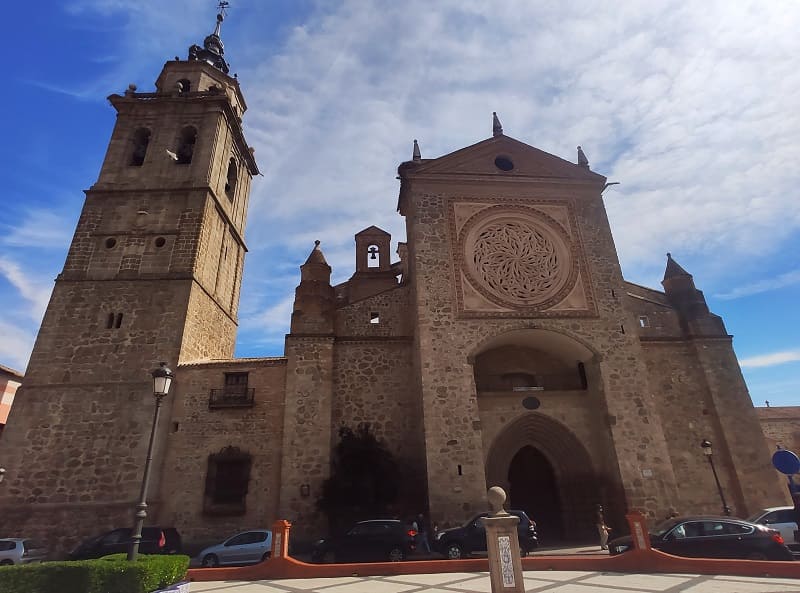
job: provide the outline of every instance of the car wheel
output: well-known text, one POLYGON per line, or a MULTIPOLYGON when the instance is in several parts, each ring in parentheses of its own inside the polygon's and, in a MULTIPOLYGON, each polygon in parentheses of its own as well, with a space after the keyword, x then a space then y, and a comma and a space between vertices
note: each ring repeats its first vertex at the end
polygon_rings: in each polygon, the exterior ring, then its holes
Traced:
POLYGON ((391 562, 399 562, 404 560, 405 555, 401 547, 394 547, 389 550, 388 556, 388 560, 391 562))
POLYGON ((0 565, 12 565, 15 563, 10 559, 4 559, 0 561, 0 565))
POLYGON ((455 560, 463 558, 463 551, 461 547, 458 543, 452 542, 447 545, 445 551, 446 558, 451 560, 455 560))
POLYGON ((746 559, 751 560, 768 560, 768 558, 764 553, 758 552, 750 552, 746 557, 746 559))
POLYGON ((214 568, 219 566, 219 561, 218 557, 214 554, 208 554, 202 558, 202 566, 206 568, 214 568))

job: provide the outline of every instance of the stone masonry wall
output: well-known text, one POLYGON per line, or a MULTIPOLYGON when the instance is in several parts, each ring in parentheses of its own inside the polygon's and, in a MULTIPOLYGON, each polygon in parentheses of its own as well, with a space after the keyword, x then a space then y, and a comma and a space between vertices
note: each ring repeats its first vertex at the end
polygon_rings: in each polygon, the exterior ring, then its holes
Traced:
POLYGON ((332 418, 332 433, 334 445, 338 442, 337 431, 340 426, 356 427, 361 423, 368 423, 377 437, 385 442, 390 450, 398 459, 407 463, 418 472, 419 479, 424 479, 425 473, 424 454, 424 444, 418 392, 409 378, 412 374, 412 344, 409 340, 385 341, 349 341, 337 341, 334 353, 334 372, 332 418))
POLYGON ((761 508, 775 504, 776 500, 786 500, 786 489, 770 462, 772 452, 768 449, 766 440, 751 400, 736 357, 730 339, 695 339, 694 343, 696 355, 702 367, 710 394, 710 401, 718 418, 721 433, 730 458, 724 460, 730 464, 730 470, 736 477, 741 494, 743 511, 748 515, 761 508))
MULTIPOLYGON (((163 328, 181 328, 190 281, 135 281, 71 282, 62 280, 57 283, 30 359, 27 376, 0 444, 0 454, 8 473, 0 491, 0 502, 6 527, 12 530, 12 521, 23 521, 28 533, 48 532, 51 540, 68 547, 78 536, 88 536, 100 529, 119 526, 93 523, 53 525, 52 516, 73 516, 64 509, 73 509, 77 518, 84 508, 94 508, 99 515, 128 523, 141 480, 153 412, 152 381, 150 373, 159 361, 177 362, 181 333, 163 328), (120 327, 107 328, 108 313, 122 313, 120 327)), ((166 430, 169 413, 165 410, 159 432, 166 430)))
POLYGON ((368 336, 374 337, 385 336, 413 336, 413 325, 411 311, 411 291, 409 286, 399 286, 394 288, 337 309, 335 321, 335 333, 337 337, 368 336), (372 313, 378 313, 380 323, 370 323, 372 313))
POLYGON ((791 407, 756 407, 755 409, 760 421, 770 451, 774 452, 778 446, 788 449, 800 454, 800 407, 795 406, 791 407))
POLYGON ((167 455, 164 463, 158 520, 163 524, 177 527, 186 544, 202 544, 221 540, 237 531, 252 528, 270 528, 273 522, 280 518, 277 513, 280 487, 286 360, 282 358, 269 359, 244 359, 182 365, 177 369, 171 426, 166 439, 167 455), (252 462, 245 514, 233 516, 204 515, 203 506, 208 456, 228 446, 236 447, 252 456, 252 462), (224 388, 225 373, 248 373, 247 387, 255 389, 253 407, 209 409, 210 391, 224 388))
POLYGON ((481 429, 473 378, 467 359, 487 338, 531 326, 556 331, 586 344, 600 356, 605 410, 610 420, 619 468, 629 505, 654 517, 664 513, 675 498, 675 482, 637 338, 631 331, 633 318, 623 305, 624 285, 601 199, 576 188, 506 186, 455 184, 445 190, 425 190, 419 181, 407 212, 409 247, 414 272, 419 330, 418 347, 421 361, 426 434, 432 513, 446 515, 459 508, 459 514, 484 507, 481 429), (570 191, 599 317, 576 319, 459 319, 454 316, 453 274, 447 218, 448 196, 490 196, 499 203, 524 195, 525 203, 535 204, 537 198, 562 198, 570 191), (436 491, 447 492, 447 484, 437 483, 454 460, 462 465, 467 476, 465 486, 456 500, 452 496, 437 498, 436 491), (642 479, 642 470, 648 470, 648 479, 642 479))
POLYGON ((331 414, 333 380, 334 340, 330 337, 298 337, 289 335, 287 339, 285 353, 287 359, 283 451, 279 516, 293 522, 293 537, 298 540, 309 540, 326 531, 327 526, 323 516, 316 508, 316 501, 320 494, 322 483, 330 474, 331 414), (309 484, 309 495, 304 497, 299 488, 304 484, 309 484))
POLYGON ((709 395, 702 369, 691 345, 685 342, 646 342, 643 349, 651 377, 651 384, 657 396, 661 418, 670 451, 670 457, 677 478, 679 499, 674 508, 681 514, 718 513, 722 511, 719 497, 711 469, 700 446, 701 440, 708 439, 714 444, 716 466, 724 492, 728 493, 728 503, 738 516, 747 516, 740 496, 733 497, 739 488, 730 470, 729 457, 709 395))

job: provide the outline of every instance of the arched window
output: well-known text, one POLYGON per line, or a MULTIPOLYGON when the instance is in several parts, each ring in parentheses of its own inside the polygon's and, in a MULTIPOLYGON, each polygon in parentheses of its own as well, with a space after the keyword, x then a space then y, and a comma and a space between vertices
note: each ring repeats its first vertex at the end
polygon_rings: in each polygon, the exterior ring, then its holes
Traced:
POLYGON ((378 246, 374 244, 370 244, 367 249, 368 256, 367 263, 367 268, 376 268, 380 266, 380 257, 379 259, 380 250, 378 246))
POLYGON ((177 88, 178 92, 182 94, 190 92, 191 88, 191 82, 187 79, 182 79, 177 82, 177 88))
POLYGON ((178 148, 176 152, 178 164, 187 164, 191 163, 195 146, 197 134, 197 130, 192 126, 187 126, 181 130, 178 148))
POLYGON ((129 164, 132 166, 142 166, 145 158, 150 139, 151 133, 149 129, 145 128, 138 128, 134 133, 132 141, 133 147, 129 164))
POLYGON ((225 191, 230 200, 233 200, 234 195, 238 178, 238 168, 235 158, 230 158, 225 186, 225 191))

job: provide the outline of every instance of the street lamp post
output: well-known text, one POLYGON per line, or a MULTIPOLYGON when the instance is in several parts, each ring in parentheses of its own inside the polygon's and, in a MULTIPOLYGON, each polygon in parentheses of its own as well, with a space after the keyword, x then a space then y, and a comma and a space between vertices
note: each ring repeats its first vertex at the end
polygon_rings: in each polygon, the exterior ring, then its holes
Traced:
POLYGON ((127 558, 128 561, 136 561, 140 542, 142 538, 142 529, 146 515, 147 505, 146 501, 153 449, 162 400, 168 395, 172 380, 174 376, 171 370, 167 367, 165 362, 161 362, 160 367, 152 371, 153 383, 153 395, 155 399, 155 409, 148 447, 147 455, 141 487, 139 502, 136 507, 135 520, 127 558))
POLYGON ((728 506, 725 499, 724 494, 714 463, 713 458, 712 443, 705 438, 700 445, 703 450, 703 452, 707 458, 711 467, 723 508, 723 514, 727 516, 731 516, 731 510, 728 506))

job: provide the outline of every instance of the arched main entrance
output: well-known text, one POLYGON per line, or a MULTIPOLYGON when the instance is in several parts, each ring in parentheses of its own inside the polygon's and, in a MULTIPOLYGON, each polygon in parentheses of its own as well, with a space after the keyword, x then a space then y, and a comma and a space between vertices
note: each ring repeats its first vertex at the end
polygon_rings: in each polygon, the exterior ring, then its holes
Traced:
POLYGON ((586 448, 568 428, 557 421, 537 412, 527 412, 509 424, 493 442, 486 459, 486 472, 487 486, 502 486, 509 494, 510 507, 524 509, 540 528, 540 542, 549 545, 563 541, 583 540, 594 537, 594 505, 601 501, 603 485, 596 472, 586 448))
POLYGON ((508 472, 509 494, 509 504, 510 508, 524 511, 537 522, 538 533, 542 541, 559 541, 565 539, 562 517, 561 499, 554 469, 547 458, 537 449, 531 446, 524 446, 512 458, 508 472))

